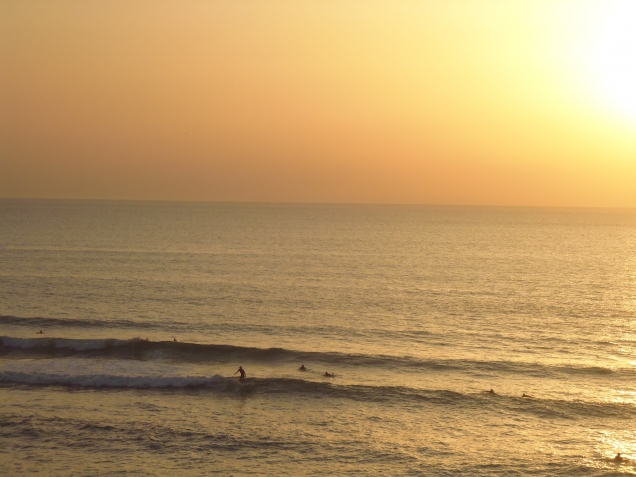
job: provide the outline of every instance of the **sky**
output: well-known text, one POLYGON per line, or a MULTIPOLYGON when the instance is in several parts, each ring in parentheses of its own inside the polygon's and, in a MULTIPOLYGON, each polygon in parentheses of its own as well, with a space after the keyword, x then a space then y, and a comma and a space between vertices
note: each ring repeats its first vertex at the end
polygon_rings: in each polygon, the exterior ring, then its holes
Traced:
POLYGON ((0 198, 46 198, 345 203, 379 203, 588 207, 636 207, 636 27, 636 1, 496 0, 343 0, 67 1, 0 0, 0 198))

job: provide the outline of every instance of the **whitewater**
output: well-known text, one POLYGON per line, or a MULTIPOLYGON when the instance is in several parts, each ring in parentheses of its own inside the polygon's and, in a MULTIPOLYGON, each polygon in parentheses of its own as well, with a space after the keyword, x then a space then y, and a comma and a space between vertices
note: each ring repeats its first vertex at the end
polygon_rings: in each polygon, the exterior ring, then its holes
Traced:
POLYGON ((594 476, 636 474, 636 349, 636 211, 622 210, 492 208, 0 200, 0 462, 7 475, 109 475, 115 473, 150 475, 483 475, 594 476), (239 365, 248 372, 243 384, 235 374, 239 365))

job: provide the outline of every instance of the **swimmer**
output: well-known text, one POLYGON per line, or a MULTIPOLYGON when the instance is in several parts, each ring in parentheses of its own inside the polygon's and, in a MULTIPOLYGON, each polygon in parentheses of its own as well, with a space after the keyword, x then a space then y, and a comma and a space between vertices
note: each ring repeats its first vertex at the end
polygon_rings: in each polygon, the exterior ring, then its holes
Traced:
POLYGON ((37 334, 43 334, 43 331, 41 330, 36 333, 37 334))
POLYGON ((533 397, 524 393, 522 394, 522 398, 531 398, 533 397))
POLYGON ((492 394, 490 395, 495 395, 497 394, 493 391, 495 390, 491 388, 491 390, 487 391, 483 391, 483 393, 492 394))
POLYGON ((324 376, 327 377, 335 377, 335 374, 333 373, 325 372, 324 376))
POLYGON ((617 453, 614 459, 614 461, 618 462, 622 462, 624 459, 622 457, 620 452, 618 453, 617 453))
POLYGON ((238 373, 240 373, 240 379, 239 377, 240 382, 244 382, 246 377, 246 374, 241 365, 238 369, 234 374, 235 375, 238 373))
POLYGON ((304 365, 303 363, 299 369, 299 371, 306 371, 307 369, 304 365))

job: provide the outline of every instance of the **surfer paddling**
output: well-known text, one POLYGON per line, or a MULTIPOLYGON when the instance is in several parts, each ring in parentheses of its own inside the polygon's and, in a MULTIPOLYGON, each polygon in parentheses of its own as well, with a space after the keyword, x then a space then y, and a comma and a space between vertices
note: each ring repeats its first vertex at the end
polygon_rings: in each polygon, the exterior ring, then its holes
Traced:
POLYGON ((299 371, 306 371, 307 369, 304 365, 303 363, 299 369, 299 371))
POLYGON ((324 377, 335 377, 335 374, 333 373, 325 372, 324 377))
POLYGON ((235 375, 238 373, 240 373, 240 379, 239 377, 240 382, 245 382, 246 377, 246 373, 243 369, 242 366, 239 366, 238 370, 233 374, 235 375))

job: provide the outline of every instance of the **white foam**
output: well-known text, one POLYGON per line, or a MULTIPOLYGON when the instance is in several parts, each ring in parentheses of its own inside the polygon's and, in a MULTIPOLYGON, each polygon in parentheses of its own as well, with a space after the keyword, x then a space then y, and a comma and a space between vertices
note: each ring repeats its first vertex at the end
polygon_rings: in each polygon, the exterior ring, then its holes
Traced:
POLYGON ((58 385, 92 387, 114 387, 137 388, 176 388, 210 386, 217 384, 235 382, 218 374, 211 377, 199 376, 135 376, 100 374, 73 375, 69 374, 44 374, 9 371, 0 371, 0 382, 16 384, 45 385, 58 385))

